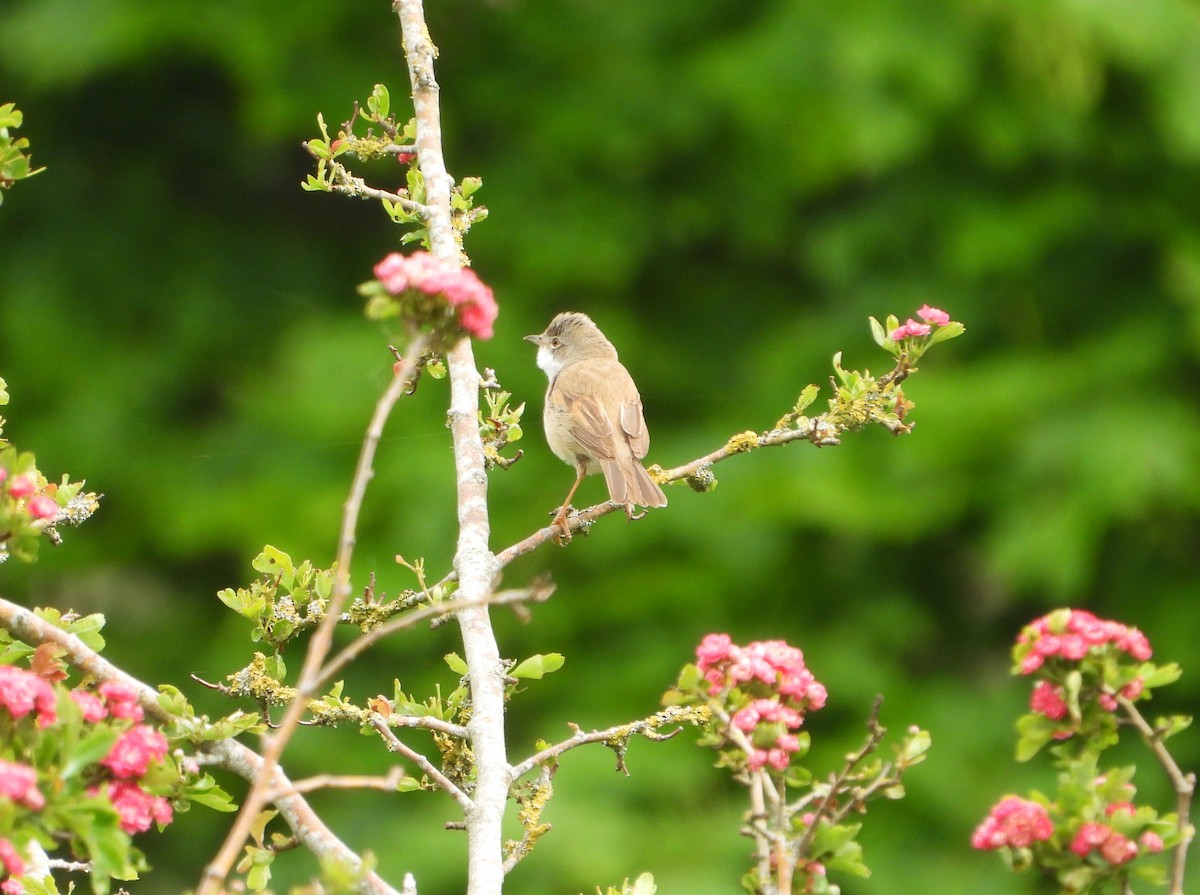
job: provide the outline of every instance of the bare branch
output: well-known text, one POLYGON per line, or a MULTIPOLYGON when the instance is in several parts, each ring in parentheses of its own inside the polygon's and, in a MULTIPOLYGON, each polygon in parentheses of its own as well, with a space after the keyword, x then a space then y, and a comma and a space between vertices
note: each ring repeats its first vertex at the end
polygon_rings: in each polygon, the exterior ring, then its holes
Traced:
POLYGON ((659 732, 660 727, 676 724, 700 724, 707 720, 709 714, 706 708, 687 706, 672 706, 642 720, 597 731, 586 733, 573 724, 569 725, 574 731, 572 738, 547 747, 510 768, 511 780, 516 780, 536 767, 556 758, 565 752, 580 746, 596 743, 603 743, 618 752, 618 770, 627 773, 623 761, 624 747, 633 736, 641 736, 654 742, 672 738, 680 731, 680 727, 665 733, 659 732))
POLYGON ((287 790, 267 793, 269 802, 288 795, 311 792, 320 789, 371 789, 389 792, 395 791, 403 776, 403 770, 398 766, 393 766, 385 776, 320 774, 293 782, 287 790))

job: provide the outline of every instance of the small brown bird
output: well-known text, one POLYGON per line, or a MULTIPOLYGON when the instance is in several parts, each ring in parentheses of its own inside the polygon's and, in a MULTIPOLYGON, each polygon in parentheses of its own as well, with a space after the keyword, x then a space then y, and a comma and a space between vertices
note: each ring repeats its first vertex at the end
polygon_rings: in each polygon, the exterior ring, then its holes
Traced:
POLYGON ((575 311, 557 314, 543 333, 524 337, 538 346, 537 363, 549 378, 544 411, 544 425, 547 442, 554 454, 577 470, 577 478, 552 524, 567 530, 566 520, 572 497, 585 475, 603 472, 611 500, 623 507, 632 519, 634 506, 666 507, 666 495, 641 464, 649 449, 649 435, 644 419, 641 398, 632 377, 618 359, 617 350, 587 315, 575 311))

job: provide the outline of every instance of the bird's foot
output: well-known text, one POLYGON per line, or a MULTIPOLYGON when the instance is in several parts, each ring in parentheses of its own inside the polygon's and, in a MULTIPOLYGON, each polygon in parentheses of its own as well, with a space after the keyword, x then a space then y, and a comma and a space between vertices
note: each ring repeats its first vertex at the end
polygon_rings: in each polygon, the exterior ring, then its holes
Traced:
POLYGON ((637 512, 633 504, 625 504, 623 506, 627 519, 627 524, 644 518, 647 514, 649 510, 643 509, 637 512))
POLYGON ((564 508, 558 511, 550 526, 555 531, 551 538, 560 546, 565 546, 571 542, 572 534, 568 518, 569 512, 569 508, 564 508))

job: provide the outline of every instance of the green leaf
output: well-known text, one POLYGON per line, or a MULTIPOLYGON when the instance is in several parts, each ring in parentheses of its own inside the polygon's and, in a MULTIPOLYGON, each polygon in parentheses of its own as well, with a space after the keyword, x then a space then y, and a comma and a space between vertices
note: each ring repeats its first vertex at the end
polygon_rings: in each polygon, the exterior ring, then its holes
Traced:
POLYGON ((259 555, 253 560, 252 565, 255 570, 273 577, 277 577, 285 587, 290 587, 294 579, 294 566, 292 560, 288 554, 267 544, 259 555))
POLYGON ((1154 688, 1170 684, 1178 680, 1182 673, 1180 666, 1175 662, 1160 666, 1156 666, 1150 663, 1143 664, 1141 676, 1146 688, 1154 688))
POLYGON ((451 670, 460 675, 466 675, 469 669, 465 661, 454 651, 443 656, 444 660, 451 670))
POLYGON ((888 347, 887 343, 890 341, 887 337, 887 333, 877 319, 872 316, 869 321, 873 339, 881 347, 888 347))
POLYGON ((1018 719, 1017 726, 1019 737, 1016 749, 1016 760, 1023 762, 1028 761, 1049 742, 1053 739, 1058 727, 1055 723, 1045 716, 1037 713, 1030 713, 1022 716, 1018 719))
POLYGON ((390 94, 386 86, 382 84, 376 84, 371 95, 367 102, 368 108, 378 119, 386 119, 390 113, 390 94))
POLYGON ((513 677, 520 679, 540 679, 546 675, 561 668, 566 659, 559 653, 533 655, 520 663, 508 673, 513 677))
POLYGON ((73 778, 83 770, 97 763, 109 753, 111 747, 118 737, 118 732, 110 728, 99 728, 80 740, 60 772, 61 777, 65 780, 73 778))

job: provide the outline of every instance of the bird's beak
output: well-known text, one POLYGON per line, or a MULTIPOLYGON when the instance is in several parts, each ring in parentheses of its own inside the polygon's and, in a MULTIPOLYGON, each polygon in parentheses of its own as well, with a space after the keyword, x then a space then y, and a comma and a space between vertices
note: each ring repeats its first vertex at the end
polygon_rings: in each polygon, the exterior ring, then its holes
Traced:
POLYGON ((533 335, 528 335, 523 337, 524 340, 540 346, 544 341, 544 336, 541 334, 537 334, 533 335))

